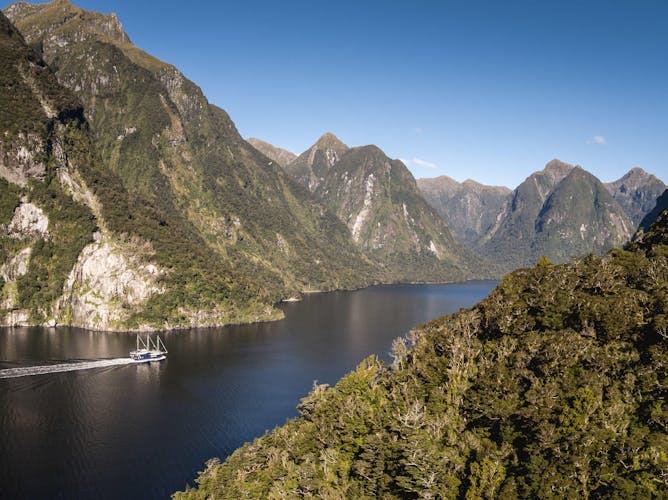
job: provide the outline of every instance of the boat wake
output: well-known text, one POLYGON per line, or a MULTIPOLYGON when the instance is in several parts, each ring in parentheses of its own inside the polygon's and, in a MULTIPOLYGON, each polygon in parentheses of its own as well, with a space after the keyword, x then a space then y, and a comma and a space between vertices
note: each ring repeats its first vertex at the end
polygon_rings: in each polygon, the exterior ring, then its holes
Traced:
POLYGON ((47 365, 31 366, 13 368, 0 370, 0 379, 20 377, 64 372, 75 371, 123 365, 133 363, 132 358, 115 358, 113 359, 105 359, 93 361, 86 361, 47 365))

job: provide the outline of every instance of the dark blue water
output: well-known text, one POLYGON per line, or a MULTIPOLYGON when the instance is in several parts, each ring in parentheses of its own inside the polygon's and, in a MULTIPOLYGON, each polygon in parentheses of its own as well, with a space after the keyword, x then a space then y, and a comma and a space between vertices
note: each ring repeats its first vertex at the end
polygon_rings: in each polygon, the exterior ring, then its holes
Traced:
POLYGON ((236 448, 296 415, 295 407, 315 381, 333 384, 371 353, 386 358, 393 339, 426 320, 473 305, 488 294, 495 282, 473 282, 464 284, 379 286, 357 291, 307 295, 302 302, 283 305, 287 319, 271 323, 166 333, 163 337, 169 350, 168 359, 158 364, 101 366, 80 370, 1 379, 4 369, 127 357, 136 340, 132 335, 89 332, 73 329, 22 328, 0 329, 0 498, 165 498, 191 481, 209 457, 225 457, 236 448))

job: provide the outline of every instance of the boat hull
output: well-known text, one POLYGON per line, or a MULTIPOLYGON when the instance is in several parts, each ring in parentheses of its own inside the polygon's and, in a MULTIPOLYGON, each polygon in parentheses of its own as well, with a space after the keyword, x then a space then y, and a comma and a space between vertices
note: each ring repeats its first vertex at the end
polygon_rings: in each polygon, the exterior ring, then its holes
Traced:
POLYGON ((142 358, 138 359, 132 358, 132 362, 135 363, 142 363, 153 362, 162 361, 166 359, 166 357, 164 354, 156 357, 142 358))

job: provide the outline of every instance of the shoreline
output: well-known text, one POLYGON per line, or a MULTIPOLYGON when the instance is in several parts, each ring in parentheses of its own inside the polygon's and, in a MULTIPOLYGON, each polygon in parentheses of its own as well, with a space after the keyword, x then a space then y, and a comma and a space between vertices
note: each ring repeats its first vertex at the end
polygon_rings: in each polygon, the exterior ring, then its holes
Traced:
POLYGON ((500 282, 500 279, 471 279, 469 280, 421 282, 407 282, 403 281, 380 283, 372 283, 365 286, 354 288, 342 288, 330 290, 301 290, 299 298, 293 295, 286 299, 282 299, 273 305, 274 310, 281 312, 275 317, 268 317, 264 319, 257 319, 250 321, 236 321, 224 323, 180 326, 157 328, 113 329, 97 329, 78 325, 52 324, 52 320, 45 324, 24 323, 11 325, 7 324, 0 324, 0 329, 29 328, 46 328, 56 330, 70 328, 82 330, 93 333, 125 333, 129 334, 146 333, 176 332, 186 330, 223 328, 223 327, 266 323, 283 320, 286 314, 280 309, 280 304, 290 304, 304 301, 302 295, 339 292, 353 292, 375 287, 394 286, 447 285, 483 282, 500 282))

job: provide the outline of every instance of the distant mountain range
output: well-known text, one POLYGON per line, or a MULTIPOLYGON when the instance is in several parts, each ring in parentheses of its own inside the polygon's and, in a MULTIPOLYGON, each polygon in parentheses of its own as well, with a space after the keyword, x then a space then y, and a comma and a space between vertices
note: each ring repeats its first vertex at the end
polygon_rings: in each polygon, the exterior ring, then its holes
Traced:
POLYGON ((495 223, 511 190, 505 187, 491 186, 486 186, 472 180, 467 180, 462 183, 456 181, 447 176, 442 176, 435 178, 427 178, 417 179, 417 184, 424 198, 448 223, 456 237, 462 242, 473 246, 495 223))
MULTIPOLYGON (((387 158, 379 149, 371 146, 350 149, 333 134, 327 132, 310 148, 284 167, 287 172, 329 206, 350 229, 357 243, 368 250, 377 250, 380 244, 387 250, 395 246, 401 253, 407 250, 402 244, 408 239, 397 238, 396 227, 391 229, 376 222, 392 220, 395 226, 402 219, 398 201, 402 198, 395 193, 386 198, 394 210, 381 202, 370 208, 364 201, 370 202, 365 186, 371 185, 384 175, 393 172, 396 177, 388 179, 388 186, 400 185, 411 192, 411 203, 401 205, 416 207, 425 200, 446 223, 447 228, 441 227, 431 234, 452 235, 461 243, 477 254, 482 260, 472 260, 471 254, 458 250, 455 254, 500 274, 517 268, 532 266, 542 254, 556 263, 567 262, 573 257, 590 253, 599 255, 629 240, 642 218, 655 206, 657 197, 665 190, 664 182, 636 167, 616 182, 604 184, 580 167, 553 160, 542 170, 533 173, 513 191, 504 187, 482 185, 472 180, 459 183, 446 176, 430 179, 414 179, 401 162, 387 158), (364 234, 363 227, 370 220, 373 231, 364 234), (414 183, 418 191, 407 188, 414 183)), ((421 227, 434 226, 432 212, 422 218, 421 227)), ((425 246, 415 245, 414 249, 418 255, 426 255, 425 246)), ((425 237, 414 239, 429 244, 437 239, 425 237)), ((456 248, 456 243, 449 239, 444 248, 456 248)), ((405 268, 405 262, 398 262, 399 266, 405 268)))
POLYGON ((360 287, 379 282, 430 282, 492 277, 519 266, 531 265, 542 254, 557 262, 585 253, 600 253, 627 240, 666 186, 638 168, 606 187, 584 170, 554 160, 513 191, 445 178, 416 180, 401 161, 390 159, 377 146, 349 147, 329 132, 299 156, 258 139, 243 140, 226 112, 209 103, 198 87, 175 68, 134 47, 116 16, 85 11, 64 0, 39 4, 19 3, 7 7, 0 19, 0 284, 0 324, 66 324, 96 329, 148 329, 214 325, 278 318, 275 302, 309 291, 360 287))
POLYGON ((542 170, 534 173, 512 192, 503 188, 481 185, 472 181, 466 181, 461 184, 447 177, 417 180, 425 198, 451 226, 458 238, 501 267, 504 272, 533 265, 541 254, 557 262, 567 262, 571 257, 589 253, 600 254, 627 241, 637 227, 641 219, 656 205, 658 196, 666 189, 663 182, 639 168, 634 168, 617 181, 605 185, 581 168, 554 159, 542 170))
POLYGON ((619 180, 605 184, 605 186, 622 207, 633 222, 634 226, 638 226, 645 215, 651 211, 657 204, 657 198, 666 190, 666 185, 659 179, 637 167, 632 169, 619 180))

